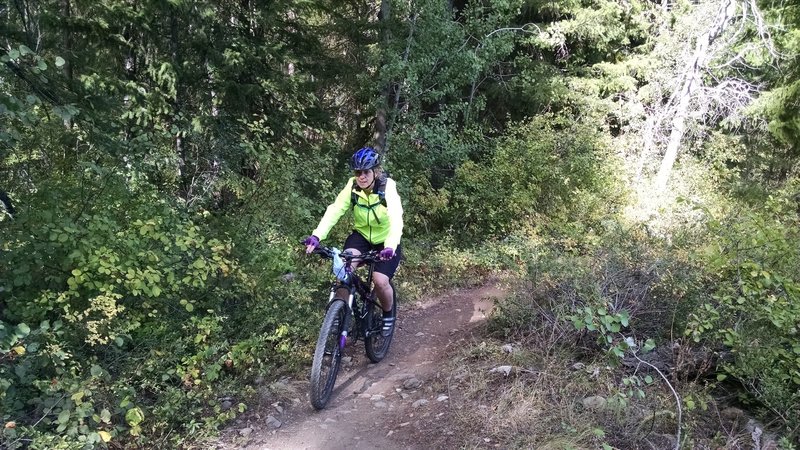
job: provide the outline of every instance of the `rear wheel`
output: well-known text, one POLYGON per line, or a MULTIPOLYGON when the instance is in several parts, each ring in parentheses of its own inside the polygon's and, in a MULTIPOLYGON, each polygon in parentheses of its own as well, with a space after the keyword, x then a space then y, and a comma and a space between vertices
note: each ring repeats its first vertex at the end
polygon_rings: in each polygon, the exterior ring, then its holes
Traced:
MULTIPOLYGON (((367 319, 368 329, 368 336, 365 340, 365 348, 367 356, 372 362, 377 363, 381 361, 387 354, 393 337, 394 329, 393 327, 390 336, 382 336, 382 321, 383 311, 378 301, 369 305, 369 311, 367 319)), ((392 312, 395 319, 395 328, 397 323, 397 298, 396 291, 393 286, 394 297, 393 302, 392 312)))
POLYGON ((343 300, 335 299, 329 306, 321 327, 312 363, 310 382, 310 396, 313 407, 318 410, 324 408, 329 400, 334 387, 340 365, 343 350, 339 344, 341 332, 345 324, 345 319, 347 312, 347 306, 343 300))

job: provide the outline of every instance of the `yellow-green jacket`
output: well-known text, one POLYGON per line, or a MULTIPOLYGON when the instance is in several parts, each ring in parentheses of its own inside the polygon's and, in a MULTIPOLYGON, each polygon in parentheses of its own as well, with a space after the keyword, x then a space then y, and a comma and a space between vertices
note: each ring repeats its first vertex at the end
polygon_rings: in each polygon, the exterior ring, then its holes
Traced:
POLYGON ((355 229, 370 242, 374 244, 383 243, 385 247, 396 249, 400 242, 403 228, 403 210, 400 198, 398 194, 395 181, 390 178, 386 178, 385 197, 386 207, 382 204, 379 196, 373 192, 369 194, 357 187, 353 189, 355 177, 351 177, 332 203, 328 207, 318 226, 312 233, 323 241, 338 221, 348 210, 353 210, 355 229), (356 193, 357 204, 355 209, 351 203, 351 193, 356 193), (374 205, 371 209, 369 205, 374 205))

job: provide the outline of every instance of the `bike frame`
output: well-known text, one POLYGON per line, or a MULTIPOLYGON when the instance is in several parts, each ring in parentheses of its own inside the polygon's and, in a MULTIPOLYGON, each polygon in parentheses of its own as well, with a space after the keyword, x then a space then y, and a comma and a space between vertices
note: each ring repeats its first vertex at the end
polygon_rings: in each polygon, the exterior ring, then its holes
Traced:
POLYGON ((338 299, 337 292, 342 289, 347 289, 348 293, 348 299, 342 299, 347 306, 347 313, 345 317, 345 322, 342 333, 339 340, 339 348, 343 349, 347 342, 348 332, 349 328, 354 317, 356 321, 355 332, 355 339, 361 338, 366 339, 370 337, 370 330, 365 329, 364 325, 364 321, 369 312, 368 306, 379 303, 374 300, 374 294, 371 288, 374 269, 374 261, 368 262, 368 273, 366 278, 363 282, 353 269, 352 260, 357 260, 363 255, 358 255, 353 257, 345 259, 346 264, 345 271, 347 275, 346 281, 337 281, 332 283, 328 304, 328 308, 332 302, 338 299), (360 304, 358 298, 362 300, 360 304))
POLYGON ((375 265, 379 260, 377 252, 371 251, 361 255, 341 254, 338 249, 319 246, 312 251, 327 259, 339 258, 343 261, 333 260, 333 271, 337 281, 332 282, 329 299, 312 361, 310 399, 315 409, 323 409, 331 395, 347 341, 348 334, 352 329, 355 340, 360 337, 364 339, 366 355, 372 362, 377 363, 383 360, 390 346, 393 332, 383 337, 382 325, 383 321, 378 312, 381 309, 372 285, 375 265), (367 277, 363 279, 353 272, 360 265, 368 265, 367 277), (339 262, 345 262, 342 267, 339 262))

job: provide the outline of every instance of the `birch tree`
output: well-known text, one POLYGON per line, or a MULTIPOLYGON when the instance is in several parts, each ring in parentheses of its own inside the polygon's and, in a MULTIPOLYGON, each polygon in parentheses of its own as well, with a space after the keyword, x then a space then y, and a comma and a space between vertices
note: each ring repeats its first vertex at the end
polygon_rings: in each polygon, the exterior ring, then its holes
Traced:
MULTIPOLYGON (((721 0, 697 5, 690 14, 688 22, 698 23, 698 27, 684 39, 683 62, 676 65, 672 84, 665 87, 664 92, 673 92, 660 106, 654 106, 647 120, 644 136, 643 160, 663 148, 663 156, 653 184, 659 192, 665 190, 691 123, 699 122, 717 124, 739 114, 758 94, 763 87, 750 81, 742 72, 755 58, 768 61, 776 56, 767 26, 755 2, 751 0, 721 0), (751 34, 755 35, 756 39, 750 39, 751 34)), ((674 32, 663 28, 659 41, 669 41, 674 32)), ((653 105, 658 105, 661 100, 657 98, 653 105)))

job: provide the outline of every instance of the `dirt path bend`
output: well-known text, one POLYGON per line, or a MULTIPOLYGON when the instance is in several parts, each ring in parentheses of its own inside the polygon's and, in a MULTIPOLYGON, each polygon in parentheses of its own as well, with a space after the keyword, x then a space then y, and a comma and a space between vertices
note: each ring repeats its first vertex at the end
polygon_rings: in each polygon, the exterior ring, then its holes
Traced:
POLYGON ((346 348, 343 363, 331 400, 323 411, 314 411, 308 399, 308 381, 285 383, 290 401, 273 403, 267 410, 253 413, 227 432, 221 448, 256 450, 310 449, 431 449, 428 428, 442 416, 448 405, 447 394, 431 388, 441 362, 449 358, 446 349, 450 343, 469 337, 472 330, 485 320, 496 299, 503 296, 503 291, 494 284, 481 287, 455 291, 430 299, 412 307, 401 303, 397 326, 389 354, 380 364, 373 364, 366 358, 362 340, 346 348))

